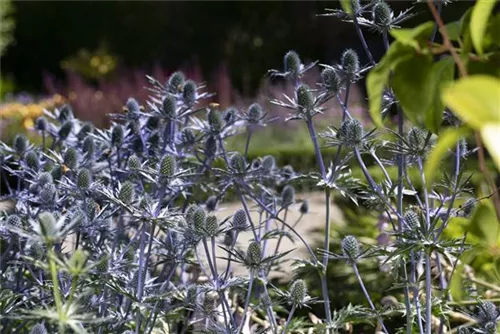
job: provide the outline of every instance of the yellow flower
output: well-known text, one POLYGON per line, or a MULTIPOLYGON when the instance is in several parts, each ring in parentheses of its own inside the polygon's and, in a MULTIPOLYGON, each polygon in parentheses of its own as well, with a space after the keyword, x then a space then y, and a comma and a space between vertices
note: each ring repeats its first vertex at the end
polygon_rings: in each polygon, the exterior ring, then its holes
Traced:
POLYGON ((32 118, 25 118, 23 121, 23 127, 26 129, 30 129, 34 127, 34 122, 32 118))

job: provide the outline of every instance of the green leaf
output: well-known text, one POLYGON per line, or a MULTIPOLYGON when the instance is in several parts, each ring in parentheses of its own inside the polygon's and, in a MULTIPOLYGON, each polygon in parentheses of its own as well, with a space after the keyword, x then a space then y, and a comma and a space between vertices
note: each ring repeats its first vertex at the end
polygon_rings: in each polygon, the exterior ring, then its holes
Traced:
POLYGON ((340 0, 340 4, 344 12, 349 13, 347 14, 351 14, 353 13, 352 6, 352 0, 340 0))
POLYGON ((475 129, 480 129, 485 123, 500 123, 500 80, 494 77, 483 75, 476 75, 463 78, 458 81, 453 85, 445 89, 442 94, 443 101, 469 125, 475 129))
POLYGON ((471 17, 470 26, 471 36, 473 44, 478 53, 481 55, 483 54, 483 40, 486 29, 488 22, 489 17, 495 5, 496 1, 488 0, 478 0, 473 8, 471 17))
POLYGON ((494 162, 498 171, 500 171, 500 123, 490 123, 483 126, 480 131, 483 142, 494 162))
POLYGON ((434 76, 434 80, 435 85, 433 91, 433 96, 431 104, 427 111, 425 122, 426 127, 434 133, 438 133, 441 127, 442 117, 444 110, 444 104, 441 98, 441 92, 444 87, 445 86, 454 79, 455 63, 452 57, 446 57, 437 62, 433 65, 432 72, 434 76))
POLYGON ((432 34, 434 27, 434 22, 429 21, 411 29, 393 29, 389 32, 396 40, 405 45, 410 46, 416 49, 420 49, 422 44, 427 42, 432 34))
POLYGON ((497 240, 500 226, 497 220, 495 212, 491 205, 485 204, 481 204, 475 209, 469 225, 467 228, 468 233, 472 234, 478 237, 484 243, 486 247, 491 248, 497 244, 497 240))
POLYGON ((369 103, 369 109, 372 120, 379 127, 383 127, 381 112, 382 100, 383 93, 388 81, 391 72, 398 63, 411 56, 414 52, 412 48, 404 45, 396 41, 397 42, 392 43, 388 51, 381 60, 368 74, 366 82, 367 88, 367 92, 369 103))
POLYGON ((462 276, 464 269, 464 264, 462 263, 457 266, 451 279, 449 288, 451 293, 451 295, 454 301, 461 301, 463 296, 462 276))
POLYGON ((446 30, 448 34, 449 39, 452 41, 460 41, 460 35, 461 37, 460 30, 460 22, 458 21, 454 21, 456 22, 452 22, 445 25, 446 30))
POLYGON ((457 142, 460 138, 468 133, 468 130, 463 128, 449 128, 441 133, 435 146, 429 155, 425 164, 424 171, 427 179, 427 183, 429 187, 432 185, 435 178, 436 173, 440 171, 439 165, 442 160, 446 154, 457 142))
POLYGON ((413 57, 405 59, 396 66, 392 80, 392 87, 394 92, 402 107, 405 114, 414 124, 419 125, 423 124, 426 115, 433 99, 433 92, 435 85, 435 77, 433 74, 433 62, 431 56, 419 55, 414 55, 413 57))

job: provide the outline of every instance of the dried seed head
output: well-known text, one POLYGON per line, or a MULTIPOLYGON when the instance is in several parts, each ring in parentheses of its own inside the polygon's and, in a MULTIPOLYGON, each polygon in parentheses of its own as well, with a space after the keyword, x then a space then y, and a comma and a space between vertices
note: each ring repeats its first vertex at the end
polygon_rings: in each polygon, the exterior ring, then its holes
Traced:
POLYGON ((196 84, 195 82, 191 80, 187 80, 183 88, 183 98, 184 104, 188 107, 192 107, 196 102, 196 84))
POLYGON ((126 103, 126 108, 129 113, 136 113, 140 112, 140 106, 136 99, 133 98, 129 98, 126 103))
POLYGON ((153 130, 158 129, 158 128, 160 124, 160 119, 161 118, 152 116, 150 117, 149 117, 146 123, 146 127, 151 130, 153 130))
POLYGON ((49 205, 54 204, 57 194, 57 190, 54 184, 50 183, 48 183, 41 189, 39 193, 39 197, 42 203, 46 205, 49 205))
POLYGON ((247 115, 247 121, 252 124, 258 124, 261 120, 263 116, 263 110, 259 103, 254 103, 248 108, 247 115))
POLYGON ((17 228, 22 228, 22 220, 18 215, 14 214, 10 215, 9 215, 7 219, 7 225, 17 228))
POLYGON ((112 130, 111 137, 111 141, 112 145, 117 146, 121 145, 123 141, 124 137, 124 131, 121 125, 119 124, 115 124, 112 130))
POLYGON ((203 232, 203 231, 205 227, 206 215, 203 209, 201 208, 199 208, 193 213, 192 218, 193 222, 195 231, 199 232, 199 233, 203 232))
POLYGON ((470 198, 466 200, 466 201, 463 205, 463 212, 464 216, 469 217, 474 209, 476 205, 477 201, 473 198, 470 198))
POLYGON ((56 219, 54 215, 52 213, 48 212, 43 212, 39 214, 37 218, 39 223, 40 223, 41 229, 42 233, 43 232, 44 236, 53 236, 58 232, 57 228, 58 228, 56 219))
POLYGON ((244 173, 246 170, 246 162, 244 158, 240 153, 236 152, 231 157, 229 162, 230 164, 231 169, 238 173, 244 173))
POLYGON ((293 167, 289 165, 288 165, 283 168, 283 176, 287 179, 291 179, 294 175, 295 173, 293 167))
POLYGON ((465 327, 459 327, 458 330, 457 334, 471 334, 471 330, 470 332, 469 328, 465 327))
POLYGON ((218 199, 217 196, 213 195, 207 199, 205 203, 206 209, 210 212, 211 212, 215 211, 218 203, 218 199))
POLYGON ((71 120, 68 120, 63 123, 59 129, 58 134, 59 138, 63 140, 64 140, 68 137, 71 132, 73 128, 73 124, 71 120))
POLYGON ((343 70, 347 73, 350 78, 351 80, 355 74, 359 72, 360 66, 358 56, 356 52, 352 49, 348 49, 346 50, 345 50, 341 57, 341 65, 343 70))
POLYGON ((233 228, 238 231, 242 231, 248 228, 247 217, 246 212, 242 209, 240 209, 234 214, 233 219, 233 228))
POLYGON ((195 204, 190 204, 186 211, 185 217, 187 222, 192 222, 193 218, 194 212, 200 208, 199 206, 195 204))
POLYGON ((484 326, 484 333, 487 334, 497 334, 497 321, 493 321, 486 323, 484 326))
POLYGON ((303 200, 299 210, 301 214, 307 214, 309 211, 309 205, 307 200, 303 200))
POLYGON ((388 4, 384 1, 379 1, 374 5, 372 14, 373 20, 374 21, 376 25, 383 27, 387 27, 390 25, 391 21, 391 9, 388 4))
POLYGON ((57 164, 52 169, 50 173, 51 173, 53 180, 60 180, 63 174, 63 169, 61 165, 57 164))
POLYGON ((169 78, 166 87, 167 85, 167 91, 170 93, 174 94, 179 93, 182 89, 184 85, 185 79, 185 77, 183 73, 179 71, 177 71, 172 74, 169 78))
POLYGON ((88 136, 84 139, 83 144, 83 153, 90 157, 94 155, 95 149, 95 142, 93 138, 89 136, 88 136))
POLYGON ((224 122, 222 119, 221 115, 217 110, 213 109, 211 109, 208 114, 208 122, 212 131, 217 133, 221 131, 224 126, 224 122))
POLYGON ((47 331, 45 327, 42 323, 38 323, 31 329, 30 334, 47 334, 47 331))
POLYGON ((73 113, 72 109, 70 105, 63 105, 59 112, 58 119, 61 122, 65 122, 73 118, 73 113))
POLYGON ((265 171, 270 171, 274 170, 276 164, 275 159, 272 155, 267 155, 269 156, 265 156, 262 161, 262 169, 265 171))
POLYGON ((41 131, 46 131, 48 127, 48 122, 45 117, 41 116, 39 117, 38 117, 35 123, 35 126, 36 130, 41 131))
POLYGON ((143 144, 142 139, 139 137, 137 137, 132 140, 132 149, 133 151, 138 153, 143 152, 144 147, 143 144))
POLYGON ((35 242, 31 244, 28 249, 28 254, 34 258, 38 260, 40 260, 43 258, 45 254, 45 250, 42 244, 38 242, 35 242))
POLYGON ((127 204, 133 201, 135 196, 135 190, 134 186, 130 181, 126 181, 121 185, 118 196, 119 200, 126 204, 127 204))
POLYGON ((409 230, 414 231, 418 230, 420 227, 420 219, 418 215, 418 214, 413 211, 409 210, 411 211, 407 211, 404 216, 404 220, 409 230))
POLYGON ((134 154, 130 156, 127 163, 128 168, 133 171, 137 170, 141 168, 141 162, 138 156, 134 154))
POLYGON ((194 145, 196 142, 196 137, 194 133, 191 129, 188 128, 184 128, 182 131, 181 136, 183 144, 190 146, 194 145))
POLYGON ((37 153, 34 151, 29 151, 25 154, 24 159, 24 161, 28 167, 35 171, 38 171, 40 167, 40 165, 37 153))
POLYGON ((414 127, 408 132, 407 137, 407 141, 410 149, 417 152, 421 152, 425 147, 426 143, 427 131, 424 130, 416 127, 414 127))
POLYGON ((91 183, 92 183, 92 174, 90 170, 86 168, 83 168, 78 171, 77 178, 77 187, 81 189, 87 189, 89 188, 91 183))
POLYGON ((171 119, 175 117, 176 113, 177 105, 177 101, 175 96, 170 94, 164 98, 162 108, 163 115, 171 119))
POLYGON ((73 170, 77 168, 78 162, 78 151, 73 147, 69 147, 66 151, 63 158, 64 158, 64 163, 69 169, 73 170))
POLYGON ((479 323, 484 324, 488 323, 489 322, 496 322, 499 315, 499 311, 494 303, 490 302, 482 302, 478 307, 477 320, 478 318, 479 323))
POLYGON ((304 302, 306 298, 307 292, 307 288, 306 284, 304 280, 299 279, 299 280, 294 281, 290 287, 290 294, 291 300, 294 305, 302 305, 304 302))
POLYGON ((283 207, 287 207, 294 203, 295 201, 295 191, 294 187, 290 185, 286 185, 283 189, 281 195, 281 203, 283 207))
POLYGON ((17 154, 18 153, 20 155, 25 152, 28 146, 28 141, 24 134, 17 134, 14 139, 13 146, 17 154))
POLYGON ((90 199, 92 198, 88 199, 86 205, 84 209, 85 211, 85 213, 90 220, 93 220, 96 216, 98 212, 99 208, 97 203, 92 199, 90 199))
POLYGON ((53 178, 51 173, 45 172, 41 172, 43 173, 40 173, 37 180, 37 184, 42 187, 46 185, 47 184, 52 184, 53 182, 53 178))
POLYGON ((297 102, 298 106, 302 109, 303 112, 309 112, 313 107, 314 103, 314 99, 311 91, 309 86, 305 84, 302 84, 297 88, 296 93, 297 102))
POLYGON ((299 55, 294 51, 289 51, 285 54, 284 59, 284 68, 285 72, 290 73, 292 77, 293 78, 297 78, 299 75, 301 68, 301 61, 299 55))
POLYGON ((101 273, 106 273, 108 272, 109 264, 109 259, 106 255, 102 255, 97 261, 98 263, 96 267, 96 270, 101 273))
POLYGON ((226 231, 225 235, 224 236, 223 244, 227 247, 229 247, 233 245, 234 241, 234 236, 235 238, 234 231, 226 231))
POLYGON ((203 311, 208 314, 213 313, 217 305, 217 294, 214 292, 207 292, 204 297, 203 304, 203 311))
POLYGON ((205 226, 205 230, 207 234, 209 237, 213 237, 217 235, 219 226, 218 223, 216 216, 212 215, 210 215, 206 217, 205 226))
POLYGON ((222 114, 222 119, 227 123, 233 123, 235 120, 236 122, 236 116, 238 113, 238 111, 234 108, 227 108, 222 114))
POLYGON ((341 139, 343 143, 347 146, 352 147, 361 144, 362 139, 364 134, 363 133, 363 128, 359 120, 355 119, 349 119, 342 122, 341 126, 337 135, 339 139, 341 139))
POLYGON ((217 142, 214 136, 209 136, 206 141, 205 144, 205 154, 206 154, 208 158, 214 158, 217 152, 217 142))
POLYGON ((353 236, 349 235, 344 238, 341 243, 342 250, 345 257, 347 257, 351 260, 356 260, 356 259, 359 255, 359 245, 357 239, 353 236))
POLYGON ((174 176, 176 172, 177 166, 176 160, 174 156, 172 155, 165 155, 162 160, 160 166, 160 174, 165 177, 170 178, 174 176))
POLYGON ((77 135, 77 137, 79 140, 83 140, 88 134, 93 132, 94 131, 94 127, 92 123, 88 122, 87 122, 83 124, 79 131, 77 135))
POLYGON ((261 262, 262 258, 261 251, 261 247, 259 243, 254 241, 250 243, 247 250, 246 257, 247 263, 251 266, 258 266, 261 262))
POLYGON ((324 87, 326 88, 329 93, 337 94, 339 92, 341 83, 340 78, 336 71, 332 68, 326 68, 321 72, 321 76, 324 87))

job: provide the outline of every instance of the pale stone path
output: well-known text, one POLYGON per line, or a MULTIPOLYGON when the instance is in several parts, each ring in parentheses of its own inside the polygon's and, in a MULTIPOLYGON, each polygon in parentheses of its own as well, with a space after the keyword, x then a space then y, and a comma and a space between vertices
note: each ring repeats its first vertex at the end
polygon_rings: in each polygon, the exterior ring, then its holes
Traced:
MULTIPOLYGON (((325 197, 323 192, 309 193, 297 194, 297 199, 306 199, 309 203, 309 213, 303 216, 295 228, 297 232, 309 245, 313 250, 321 244, 324 238, 325 216, 325 197)), ((283 258, 287 260, 278 271, 271 272, 271 277, 278 278, 286 280, 290 277, 292 269, 291 265, 293 260, 298 258, 303 259, 310 259, 308 251, 299 238, 293 235, 294 243, 287 237, 282 238, 279 250, 281 251, 294 250, 283 258)), ((243 207, 239 201, 233 203, 221 204, 217 215, 220 220, 224 219, 243 207)), ((330 211, 330 221, 333 226, 338 225, 343 223, 343 218, 341 210, 333 204, 331 204, 330 211)), ((245 251, 248 245, 254 238, 253 232, 249 231, 239 235, 237 243, 238 248, 245 251)), ((287 215, 287 224, 293 225, 300 216, 300 203, 290 206, 287 215)), ((233 271, 234 275, 248 276, 248 270, 240 265, 233 265, 233 271)), ((275 250, 278 240, 277 238, 268 240, 267 249, 267 255, 273 254, 275 250)), ((227 260, 221 259, 217 259, 217 267, 219 273, 226 269, 227 260)), ((256 224, 259 220, 259 213, 255 210, 251 210, 252 221, 256 224)), ((272 221, 270 225, 271 229, 281 229, 282 225, 279 221, 272 221)), ((215 251, 218 257, 226 257, 226 252, 219 248, 215 251)), ((199 250, 200 258, 206 263, 205 253, 202 246, 199 250)), ((205 270, 209 270, 208 264, 205 270)), ((283 214, 279 217, 283 218, 283 214)))

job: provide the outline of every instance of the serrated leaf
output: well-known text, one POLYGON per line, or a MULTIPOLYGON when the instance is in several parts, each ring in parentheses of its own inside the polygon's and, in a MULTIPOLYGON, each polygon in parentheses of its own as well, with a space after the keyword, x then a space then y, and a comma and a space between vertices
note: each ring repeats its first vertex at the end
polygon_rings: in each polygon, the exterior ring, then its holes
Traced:
POLYGON ((481 55, 483 54, 483 44, 484 36, 489 19, 492 11, 497 1, 491 0, 478 0, 474 6, 472 11, 470 24, 469 27, 473 44, 478 53, 481 55))
POLYGON ((406 116, 416 125, 423 124, 425 117, 433 99, 433 92, 435 85, 436 78, 433 74, 433 66, 432 57, 423 55, 415 55, 402 61, 396 66, 392 80, 392 85, 394 92, 400 103, 406 116))
POLYGON ((460 137, 464 136, 468 133, 467 129, 459 128, 450 128, 445 131, 440 135, 436 144, 427 159, 424 170, 427 179, 427 183, 429 187, 433 184, 433 181, 437 172, 440 170, 439 165, 442 160, 446 154, 446 152, 452 148, 456 144, 460 137))

